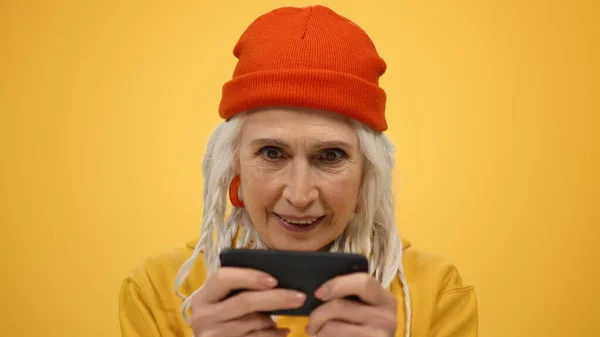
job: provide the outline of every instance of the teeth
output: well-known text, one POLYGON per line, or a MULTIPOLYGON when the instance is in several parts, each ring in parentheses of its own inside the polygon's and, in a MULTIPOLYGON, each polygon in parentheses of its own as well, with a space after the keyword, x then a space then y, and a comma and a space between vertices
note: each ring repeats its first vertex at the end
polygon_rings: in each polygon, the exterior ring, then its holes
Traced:
POLYGON ((304 225, 311 224, 315 221, 316 221, 316 219, 312 220, 294 220, 283 218, 282 219, 289 223, 296 224, 304 225))

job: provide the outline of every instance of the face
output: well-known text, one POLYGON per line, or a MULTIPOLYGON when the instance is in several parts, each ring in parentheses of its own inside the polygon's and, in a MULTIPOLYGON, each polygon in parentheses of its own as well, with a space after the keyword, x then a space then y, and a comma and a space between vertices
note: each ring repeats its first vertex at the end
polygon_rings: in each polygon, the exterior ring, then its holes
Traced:
POLYGON ((255 229, 271 249, 314 251, 324 249, 342 233, 354 215, 362 177, 363 161, 356 133, 346 118, 338 114, 302 109, 277 108, 249 113, 242 129, 238 171, 241 177, 240 195, 255 229))

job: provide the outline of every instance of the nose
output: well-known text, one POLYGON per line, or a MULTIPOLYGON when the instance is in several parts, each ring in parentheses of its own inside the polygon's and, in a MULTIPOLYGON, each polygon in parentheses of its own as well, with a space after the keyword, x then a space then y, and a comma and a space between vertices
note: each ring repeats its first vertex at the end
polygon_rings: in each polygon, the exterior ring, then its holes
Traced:
POLYGON ((319 195, 317 189, 314 185, 313 178, 313 173, 309 164, 304 160, 295 160, 292 164, 288 173, 282 196, 289 204, 298 209, 304 209, 310 206, 312 202, 318 199, 319 195))

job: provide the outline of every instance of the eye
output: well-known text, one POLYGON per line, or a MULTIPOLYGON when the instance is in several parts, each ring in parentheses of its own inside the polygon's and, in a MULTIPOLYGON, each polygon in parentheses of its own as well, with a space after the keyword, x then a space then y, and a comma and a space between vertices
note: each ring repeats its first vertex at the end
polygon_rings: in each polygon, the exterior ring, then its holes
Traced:
POLYGON ((320 157, 323 161, 331 163, 337 162, 346 157, 347 155, 343 150, 339 149, 327 149, 321 153, 321 157, 320 157))
POLYGON ((260 154, 271 160, 275 160, 279 159, 283 157, 283 153, 280 149, 276 147, 268 146, 269 147, 264 147, 259 150, 260 154))

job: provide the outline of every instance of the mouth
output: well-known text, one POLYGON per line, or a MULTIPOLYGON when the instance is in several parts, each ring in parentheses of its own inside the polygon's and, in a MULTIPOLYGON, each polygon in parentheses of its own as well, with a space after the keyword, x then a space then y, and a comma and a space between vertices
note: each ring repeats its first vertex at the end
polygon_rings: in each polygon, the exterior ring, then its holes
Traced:
POLYGON ((311 218, 293 219, 273 213, 276 217, 277 220, 281 226, 290 231, 295 232, 307 232, 313 230, 318 227, 325 217, 326 216, 315 217, 317 218, 311 218))

